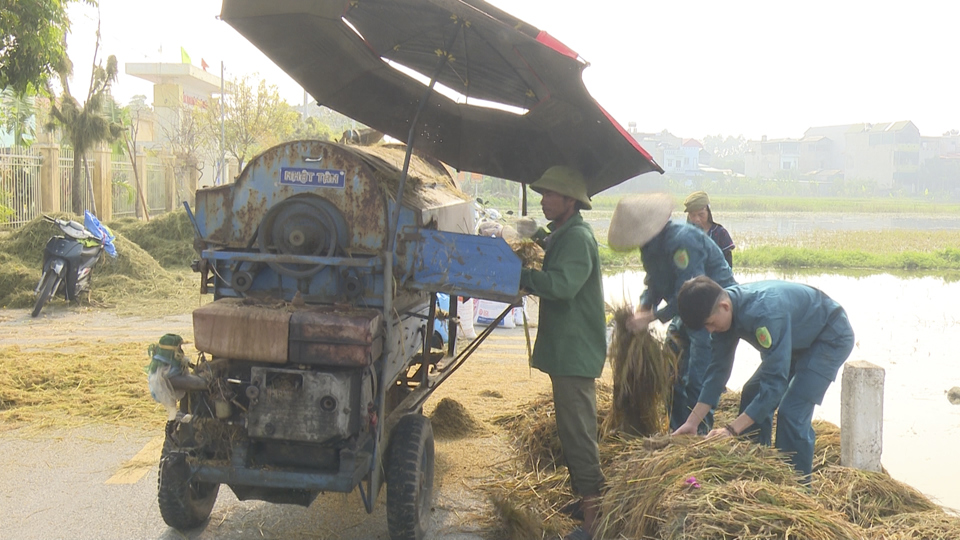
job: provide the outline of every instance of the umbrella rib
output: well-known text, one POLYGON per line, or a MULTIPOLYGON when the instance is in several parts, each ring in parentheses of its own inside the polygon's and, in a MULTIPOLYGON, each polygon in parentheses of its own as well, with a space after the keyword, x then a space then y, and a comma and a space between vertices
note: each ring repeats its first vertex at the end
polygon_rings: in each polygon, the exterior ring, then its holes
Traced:
MULTIPOLYGON (((529 92, 533 94, 533 98, 539 102, 539 98, 522 75, 506 57, 494 46, 490 45, 490 47, 499 58, 512 70, 519 80, 523 81, 524 85, 529 92)), ((517 52, 515 46, 512 49, 528 68, 533 77, 542 83, 541 79, 527 62, 525 58, 517 52)), ((480 39, 489 44, 489 42, 481 37, 480 39)), ((466 49, 466 38, 465 40, 465 51, 466 49)))

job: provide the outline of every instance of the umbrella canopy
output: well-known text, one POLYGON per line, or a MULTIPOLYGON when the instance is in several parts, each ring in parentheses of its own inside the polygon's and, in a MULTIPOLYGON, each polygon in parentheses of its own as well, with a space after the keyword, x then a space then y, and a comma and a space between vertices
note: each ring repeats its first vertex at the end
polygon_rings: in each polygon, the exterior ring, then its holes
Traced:
POLYGON ((414 146, 417 151, 435 157, 455 168, 531 184, 550 166, 567 165, 580 169, 588 179, 590 196, 639 174, 663 170, 589 95, 580 77, 587 64, 553 37, 480 0, 224 0, 221 16, 306 89, 319 103, 405 142, 415 117, 414 146), (460 95, 456 100, 437 92, 430 93, 420 116, 416 114, 429 78, 436 77, 437 83, 460 95))

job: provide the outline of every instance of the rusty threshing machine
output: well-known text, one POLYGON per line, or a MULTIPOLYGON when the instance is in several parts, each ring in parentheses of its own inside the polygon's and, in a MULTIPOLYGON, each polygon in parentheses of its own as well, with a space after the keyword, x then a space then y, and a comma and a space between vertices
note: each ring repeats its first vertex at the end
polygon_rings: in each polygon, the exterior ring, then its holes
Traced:
MULTIPOLYGON (((405 150, 400 146, 355 147, 316 141, 299 141, 276 146, 252 160, 233 184, 198 190, 195 214, 202 251, 199 267, 204 292, 212 292, 216 300, 194 311, 195 345, 202 355, 192 373, 173 378, 174 387, 187 392, 180 401, 181 418, 168 424, 158 489, 161 513, 167 524, 180 529, 194 528, 207 520, 222 483, 228 485, 238 498, 307 505, 321 492, 350 492, 358 488, 369 512, 384 482, 391 538, 421 538, 429 511, 433 474, 433 437, 429 419, 422 415, 422 405, 436 386, 457 369, 472 349, 467 346, 454 360, 438 365, 445 351, 435 349, 436 291, 515 302, 518 294, 520 262, 503 240, 472 235, 475 208, 456 187, 444 164, 412 155, 403 196, 396 200, 405 150), (395 246, 390 246, 390 216, 399 219, 395 246)), ((450 352, 454 352, 456 324, 450 324, 450 352)), ((456 322, 456 302, 451 302, 450 321, 456 322)))

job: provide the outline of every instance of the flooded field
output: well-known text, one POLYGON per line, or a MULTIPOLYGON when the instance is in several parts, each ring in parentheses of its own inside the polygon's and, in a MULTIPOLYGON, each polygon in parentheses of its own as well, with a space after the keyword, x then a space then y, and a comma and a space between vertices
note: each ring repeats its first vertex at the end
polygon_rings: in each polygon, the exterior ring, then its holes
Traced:
MULTIPOLYGON (((752 236, 760 234, 782 237, 788 237, 817 230, 832 231, 869 231, 902 230, 931 231, 960 230, 960 216, 929 214, 893 214, 814 212, 781 212, 775 213, 735 212, 727 213, 717 210, 714 218, 732 233, 735 243, 739 235, 752 236)), ((613 212, 601 210, 585 212, 584 217, 604 238, 613 212)), ((679 220, 685 219, 683 212, 675 212, 673 218, 679 220)))
MULTIPOLYGON (((960 363, 954 355, 954 348, 960 344, 960 312, 960 283, 949 283, 934 277, 904 278, 884 274, 860 277, 832 274, 734 273, 740 283, 769 279, 785 279, 808 284, 821 289, 845 307, 855 330, 857 343, 849 360, 866 360, 883 367, 886 372, 884 408, 883 463, 891 475, 916 487, 945 506, 960 509, 960 470, 955 465, 955 457, 960 438, 960 407, 949 403, 945 394, 952 386, 960 386, 960 363)), ((608 302, 621 303, 626 299, 638 299, 643 289, 643 271, 606 276, 604 286, 608 302)), ((733 373, 728 386, 738 390, 759 364, 759 353, 744 343, 738 349, 733 373)), ((840 384, 839 376, 828 392, 823 405, 817 409, 815 416, 840 424, 840 384)))

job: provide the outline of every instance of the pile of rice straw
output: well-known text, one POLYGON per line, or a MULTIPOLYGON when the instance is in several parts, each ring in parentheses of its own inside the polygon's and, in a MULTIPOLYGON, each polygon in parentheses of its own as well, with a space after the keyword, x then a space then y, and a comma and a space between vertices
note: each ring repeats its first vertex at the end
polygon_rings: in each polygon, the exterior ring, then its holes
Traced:
POLYGON ((812 487, 816 496, 824 506, 832 510, 845 513, 850 521, 865 527, 869 527, 880 524, 883 518, 906 513, 925 512, 939 510, 939 507, 913 488, 894 479, 887 474, 829 465, 813 475, 812 487))
MULTIPOLYGON (((697 437, 655 437, 643 439, 622 436, 601 429, 600 446, 601 464, 608 481, 602 502, 600 539, 714 539, 718 540, 831 539, 907 540, 960 538, 960 519, 946 514, 915 490, 881 473, 870 473, 838 467, 840 435, 838 426, 820 420, 813 422, 817 435, 812 488, 803 487, 780 451, 741 440, 707 440, 697 437)), ((561 511, 573 498, 556 433, 551 396, 544 394, 516 414, 496 420, 512 437, 519 454, 516 463, 506 463, 496 479, 483 486, 495 505, 495 537, 513 540, 544 538, 568 532, 577 524, 561 511)), ((736 416, 739 403, 739 392, 726 392, 717 412, 736 416)), ((612 415, 610 390, 602 387, 597 406, 599 415, 612 415)))
POLYGON ((516 255, 520 258, 523 268, 529 268, 537 270, 541 269, 544 256, 544 249, 534 241, 529 239, 505 239, 505 240, 516 255))
POLYGON ((601 504, 600 536, 606 538, 660 538, 665 526, 673 519, 667 504, 686 491, 706 493, 720 485, 735 481, 768 482, 799 487, 794 470, 778 451, 745 441, 724 439, 705 440, 697 437, 663 437, 634 441, 625 446, 615 460, 606 468, 607 490, 601 504))
POLYGON ((646 436, 665 433, 667 429, 673 382, 676 376, 677 359, 668 346, 649 331, 634 333, 627 329, 626 323, 633 314, 633 309, 627 305, 614 308, 613 319, 614 328, 607 355, 613 371, 613 405, 610 413, 605 420, 606 431, 619 431, 627 435, 646 436))
POLYGON ((455 439, 477 434, 484 431, 483 424, 478 420, 459 402, 450 398, 443 398, 438 403, 430 415, 431 422, 434 434, 437 438, 446 439, 455 439))
POLYGON ((118 232, 127 239, 137 244, 154 258, 160 266, 165 268, 189 266, 199 256, 194 248, 195 230, 185 210, 182 209, 166 213, 155 218, 148 222, 141 221, 131 218, 125 218, 107 224, 114 232, 118 232))
POLYGON ((953 539, 960 538, 960 520, 957 516, 949 515, 939 509, 925 512, 906 513, 900 514, 881 520, 880 524, 866 531, 876 540, 932 540, 953 539))
MULTIPOLYGON (((172 274, 161 267, 153 257, 138 245, 117 232, 114 242, 118 255, 115 259, 104 254, 101 260, 94 268, 91 280, 90 301, 96 304, 113 304, 124 299, 152 300, 176 297, 183 294, 186 289, 196 289, 195 285, 184 281, 182 276, 172 274)), ((34 289, 39 281, 44 246, 52 236, 62 234, 56 225, 37 218, 15 231, 7 238, 0 242, 0 307, 31 307, 36 299, 34 289)), ((77 220, 77 216, 56 213, 55 217, 67 218, 77 220)), ((87 299, 85 294, 80 300, 84 303, 87 299)))
MULTIPOLYGON (((512 414, 499 416, 493 419, 494 424, 503 428, 511 435, 513 445, 521 452, 520 458, 526 469, 537 472, 553 470, 564 463, 556 423, 552 394, 542 394, 512 414)), ((611 408, 611 391, 608 385, 598 381, 597 386, 597 413, 600 429, 599 438, 603 440, 606 434, 603 429, 604 420, 611 408)))
POLYGON ((730 539, 809 540, 866 539, 864 531, 854 524, 846 522, 842 514, 825 510, 818 502, 796 486, 761 480, 741 480, 737 479, 698 488, 677 490, 661 505, 663 522, 660 537, 668 539, 730 539))

